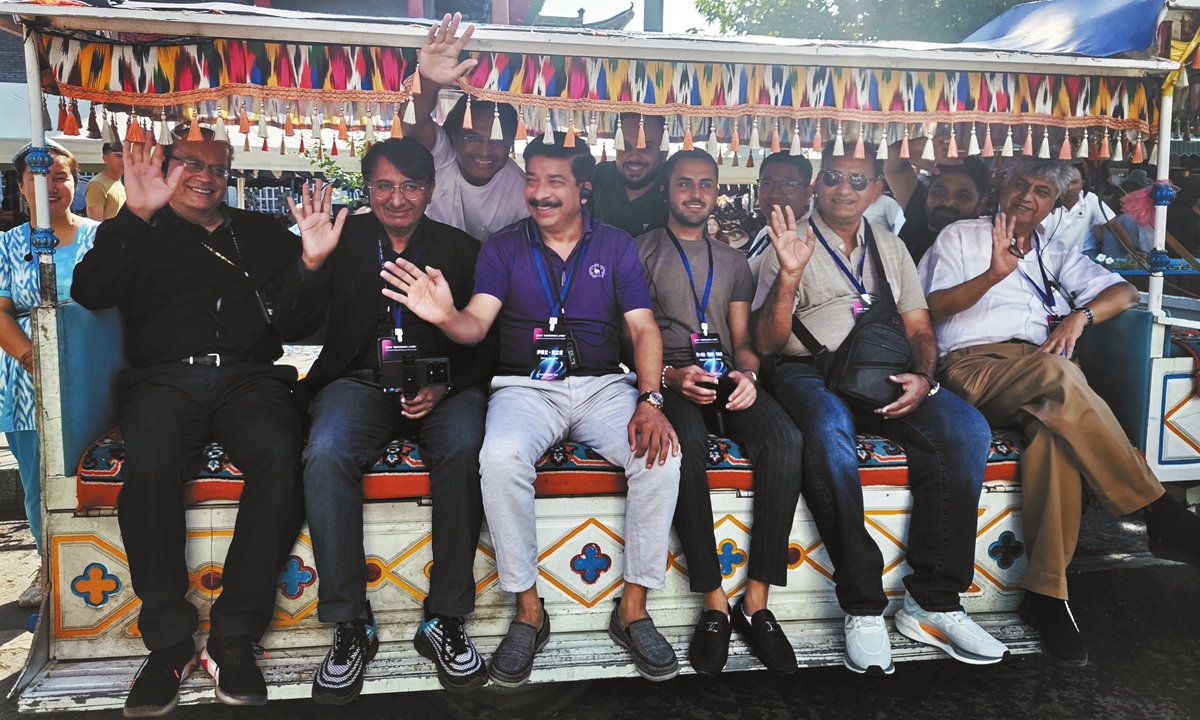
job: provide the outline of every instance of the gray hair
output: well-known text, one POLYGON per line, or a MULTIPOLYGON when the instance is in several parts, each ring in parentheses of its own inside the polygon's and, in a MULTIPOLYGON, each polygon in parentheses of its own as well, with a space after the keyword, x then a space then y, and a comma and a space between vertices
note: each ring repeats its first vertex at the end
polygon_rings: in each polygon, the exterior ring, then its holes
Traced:
POLYGON ((1059 196, 1065 193, 1078 171, 1071 163, 1065 161, 1026 157, 1017 160, 1009 170, 1005 184, 1009 184, 1017 177, 1025 176, 1050 182, 1055 185, 1059 196))

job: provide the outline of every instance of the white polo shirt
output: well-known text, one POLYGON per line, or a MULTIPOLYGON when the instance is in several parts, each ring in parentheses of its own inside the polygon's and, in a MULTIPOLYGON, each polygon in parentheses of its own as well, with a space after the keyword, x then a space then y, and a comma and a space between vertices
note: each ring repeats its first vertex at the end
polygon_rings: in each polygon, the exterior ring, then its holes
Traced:
MULTIPOLYGON (((945 320, 933 322, 941 357, 962 348, 1017 339, 1040 345, 1048 338, 1048 311, 1035 287, 1041 289, 1043 281, 1037 253, 1032 251, 1017 263, 1019 268, 994 286, 973 306, 945 320)), ((981 275, 990 268, 992 240, 992 219, 982 218, 956 222, 946 227, 923 258, 918 269, 921 284, 926 294, 954 287, 981 275)), ((1044 241, 1040 244, 1041 260, 1050 279, 1058 282, 1065 291, 1072 294, 1077 307, 1087 304, 1108 287, 1124 282, 1120 276, 1105 269, 1085 256, 1056 240, 1044 241)), ((1055 314, 1064 315, 1072 310, 1060 293, 1053 294, 1055 314)))
POLYGON ((1104 225, 1115 218, 1116 214, 1093 193, 1081 194, 1074 206, 1069 210, 1062 206, 1055 209, 1042 223, 1048 239, 1060 241, 1069 248, 1081 252, 1097 249, 1093 229, 1096 225, 1104 225))

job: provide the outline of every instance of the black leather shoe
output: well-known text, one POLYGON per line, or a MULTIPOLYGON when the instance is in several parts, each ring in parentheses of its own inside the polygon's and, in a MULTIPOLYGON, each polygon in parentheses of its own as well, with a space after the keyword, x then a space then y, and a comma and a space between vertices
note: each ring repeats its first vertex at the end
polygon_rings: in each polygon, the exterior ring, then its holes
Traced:
POLYGON ((1188 510, 1168 495, 1164 495, 1143 510, 1147 529, 1149 550, 1156 557, 1176 562, 1183 562, 1200 568, 1200 517, 1188 510))
POLYGON ((705 610, 696 626, 689 648, 688 657, 693 669, 699 674, 710 675, 719 674, 724 668, 727 661, 732 630, 729 615, 718 610, 705 610))
POLYGON ((1067 601, 1027 591, 1024 598, 1018 609, 1018 613, 1022 620, 1040 632, 1043 648, 1048 654, 1064 664, 1082 667, 1088 663, 1087 647, 1075 622, 1067 601))
POLYGON ((798 667, 794 649, 771 611, 765 608, 756 612, 748 621, 744 613, 744 598, 739 600, 732 614, 732 623, 754 654, 769 670, 778 675, 789 675, 797 671, 798 667))

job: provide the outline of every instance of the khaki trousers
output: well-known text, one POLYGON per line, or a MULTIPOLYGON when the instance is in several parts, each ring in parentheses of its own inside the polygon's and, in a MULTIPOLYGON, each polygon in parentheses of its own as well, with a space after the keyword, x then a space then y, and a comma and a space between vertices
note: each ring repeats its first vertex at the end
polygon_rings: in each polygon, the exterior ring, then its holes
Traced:
POLYGON ((1027 590, 1065 600, 1068 596, 1065 572, 1076 548, 1082 507, 1081 478, 1086 480, 1104 509, 1112 515, 1125 515, 1148 505, 1165 492, 1139 453, 1132 447, 1109 407, 1089 386, 1079 366, 1063 357, 1040 352, 1035 345, 1023 343, 994 343, 956 350, 941 360, 938 367, 941 383, 980 410, 992 426, 1021 425, 1030 443, 1019 460, 1023 497, 1023 531, 1029 562, 1022 584, 1027 590))

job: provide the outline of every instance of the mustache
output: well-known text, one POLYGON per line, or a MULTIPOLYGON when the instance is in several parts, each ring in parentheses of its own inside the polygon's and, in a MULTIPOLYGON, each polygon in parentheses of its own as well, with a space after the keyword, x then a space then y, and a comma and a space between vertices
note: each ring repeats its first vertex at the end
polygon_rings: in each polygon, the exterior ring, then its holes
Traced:
POLYGON ((527 202, 530 207, 537 209, 550 209, 562 207, 563 203, 555 200, 539 200, 534 198, 527 201, 527 202))

